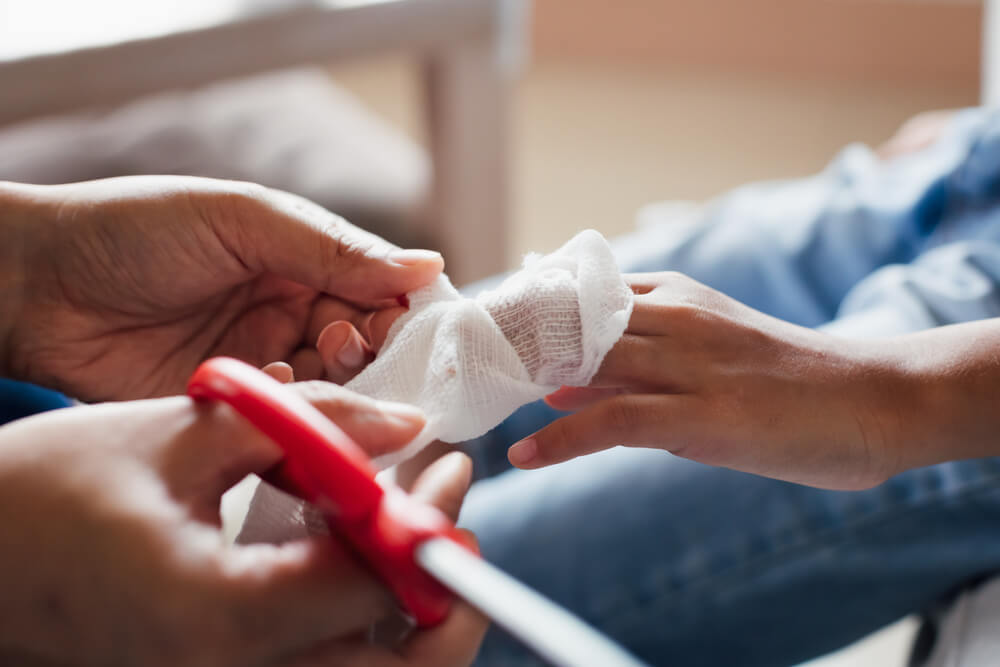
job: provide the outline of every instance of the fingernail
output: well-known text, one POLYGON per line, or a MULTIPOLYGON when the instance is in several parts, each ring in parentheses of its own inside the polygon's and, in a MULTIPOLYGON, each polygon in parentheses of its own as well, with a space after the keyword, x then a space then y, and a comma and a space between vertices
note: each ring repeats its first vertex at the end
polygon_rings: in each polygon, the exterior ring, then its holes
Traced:
POLYGON ((392 252, 388 257, 391 262, 403 266, 410 266, 437 261, 443 261, 440 253, 434 251, 422 249, 407 249, 392 252))
POLYGON ((294 381, 294 372, 291 366, 284 362, 274 362, 265 366, 262 370, 273 378, 282 383, 289 383, 294 381))
POLYGON ((345 321, 336 321, 329 324, 322 329, 317 339, 317 347, 325 347, 329 349, 337 350, 342 346, 349 336, 351 325, 345 321))
POLYGON ((401 422, 408 427, 417 427, 422 428, 427 421, 422 411, 418 408, 408 404, 389 401, 377 401, 376 404, 379 410, 389 416, 401 422))
POLYGON ((466 466, 471 466, 471 461, 466 453, 459 451, 453 451, 438 459, 446 462, 441 464, 452 476, 458 471, 466 468, 466 466))
POLYGON ((535 458, 538 450, 537 443, 534 438, 527 438, 511 446, 508 451, 508 459, 515 466, 527 464, 535 458))
POLYGON ((364 364, 365 358, 365 352, 363 342, 360 336, 356 331, 352 330, 342 346, 337 352, 336 356, 338 360, 346 369, 351 370, 359 368, 364 364))

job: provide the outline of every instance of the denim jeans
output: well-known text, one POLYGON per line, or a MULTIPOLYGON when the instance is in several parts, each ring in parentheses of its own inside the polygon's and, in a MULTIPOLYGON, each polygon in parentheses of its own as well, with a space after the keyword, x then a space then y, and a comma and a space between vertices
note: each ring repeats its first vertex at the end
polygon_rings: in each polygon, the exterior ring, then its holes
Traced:
MULTIPOLYGON (((835 649, 907 614, 924 609, 969 582, 1000 569, 1000 459, 960 461, 906 472, 871 490, 850 493, 820 490, 684 461, 661 451, 619 448, 538 471, 510 471, 504 460, 506 446, 559 416, 551 408, 538 403, 521 409, 493 432, 469 444, 480 478, 471 491, 460 521, 479 535, 485 557, 574 611, 644 659, 656 665, 788 665, 835 649)), ((842 336, 883 336, 1000 314, 1000 114, 972 109, 957 117, 943 137, 928 149, 883 164, 864 146, 848 146, 823 173, 805 180, 747 186, 718 199, 690 222, 653 221, 615 245, 625 271, 679 270, 766 313, 842 336)), ((537 663, 501 631, 491 629, 478 661, 482 665, 528 665, 537 663)), ((656 218, 655 208, 640 217, 656 218)))

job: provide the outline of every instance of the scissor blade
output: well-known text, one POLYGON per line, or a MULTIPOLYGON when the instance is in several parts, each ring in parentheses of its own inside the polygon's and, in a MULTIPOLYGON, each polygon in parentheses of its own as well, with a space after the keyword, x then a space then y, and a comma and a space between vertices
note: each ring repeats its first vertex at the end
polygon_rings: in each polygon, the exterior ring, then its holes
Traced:
POLYGON ((425 542, 417 548, 416 559, 423 568, 448 588, 477 608, 550 663, 559 667, 645 667, 642 663, 630 655, 626 651, 567 611, 449 539, 435 538, 425 542))

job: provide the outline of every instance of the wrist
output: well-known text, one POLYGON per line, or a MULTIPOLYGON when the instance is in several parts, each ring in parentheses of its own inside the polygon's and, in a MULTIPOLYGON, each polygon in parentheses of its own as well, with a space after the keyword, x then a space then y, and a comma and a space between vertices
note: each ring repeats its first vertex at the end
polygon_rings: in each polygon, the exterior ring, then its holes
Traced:
POLYGON ((916 465, 930 465, 951 460, 997 456, 997 434, 1000 422, 996 408, 996 390, 1000 373, 997 352, 1000 348, 1000 320, 983 320, 975 322, 940 327, 897 339, 894 345, 910 379, 915 400, 911 415, 910 441, 907 448, 916 465))
POLYGON ((887 379, 881 397, 877 399, 881 422, 890 426, 890 475, 951 460, 990 455, 973 451, 977 443, 983 440, 968 431, 980 422, 970 410, 976 405, 969 395, 971 373, 954 365, 953 349, 934 344, 932 331, 869 342, 868 348, 887 379))
POLYGON ((30 237, 32 208, 36 203, 32 194, 34 187, 15 183, 0 181, 0 237, 3 241, 0 245, 0 377, 22 379, 17 369, 23 365, 18 361, 17 324, 22 318, 26 305, 30 285, 29 270, 34 246, 30 237))
POLYGON ((867 488, 882 483, 891 476, 923 464, 918 451, 912 447, 913 436, 921 429, 918 421, 925 398, 920 376, 912 371, 907 358, 891 340, 867 339, 863 340, 841 340, 840 344, 847 350, 845 369, 846 385, 834 389, 847 400, 848 410, 843 419, 847 440, 863 445, 859 450, 866 460, 866 465, 858 488, 867 488))

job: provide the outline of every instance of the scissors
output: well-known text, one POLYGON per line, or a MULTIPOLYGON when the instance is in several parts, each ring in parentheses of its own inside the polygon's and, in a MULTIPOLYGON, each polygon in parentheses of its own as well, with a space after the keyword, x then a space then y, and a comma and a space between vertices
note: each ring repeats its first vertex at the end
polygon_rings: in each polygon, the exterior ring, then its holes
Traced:
POLYGON ((451 521, 437 509, 414 498, 393 483, 375 482, 376 471, 368 456, 348 435, 294 391, 253 367, 231 358, 219 357, 203 362, 190 379, 187 392, 195 401, 224 401, 282 449, 285 458, 267 477, 284 490, 317 506, 324 514, 333 534, 343 539, 394 594, 403 611, 410 615, 418 627, 432 627, 446 618, 455 594, 462 597, 547 661, 559 667, 642 667, 642 663, 572 614, 490 564, 468 548, 451 521))

